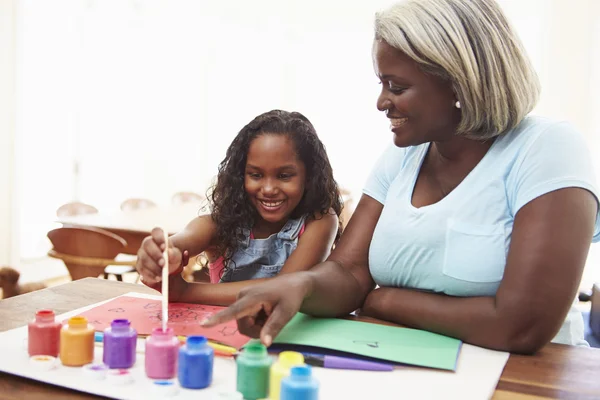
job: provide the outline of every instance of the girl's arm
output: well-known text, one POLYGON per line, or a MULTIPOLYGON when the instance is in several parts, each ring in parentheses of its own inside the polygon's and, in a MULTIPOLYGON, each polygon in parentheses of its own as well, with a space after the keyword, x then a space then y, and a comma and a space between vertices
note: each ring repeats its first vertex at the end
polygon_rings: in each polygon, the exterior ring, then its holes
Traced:
MULTIPOLYGON (((286 261, 278 275, 307 270, 326 259, 334 242, 338 227, 338 216, 333 212, 307 220, 304 232, 298 241, 297 247, 286 261)), ((181 292, 176 301, 217 305, 229 305, 235 301, 240 290, 273 278, 265 278, 243 281, 214 284, 204 283, 188 283, 187 288, 181 292)))
MULTIPOLYGON (((187 251, 186 258, 195 256, 212 246, 216 231, 216 226, 210 215, 204 215, 194 219, 181 231, 169 238, 169 263, 170 275, 169 284, 170 288, 169 295, 171 301, 177 301, 187 290, 190 284, 181 277, 183 253, 187 251)), ((142 278, 143 283, 156 290, 161 291, 161 274, 164 263, 163 255, 164 243, 163 231, 156 227, 150 236, 144 239, 138 253, 136 268, 142 278)))
POLYGON ((548 193, 523 206, 516 215, 504 276, 495 297, 460 298, 396 288, 381 288, 374 291, 368 296, 361 314, 367 315, 412 327, 445 334, 479 346, 519 353, 533 353, 550 341, 560 329, 576 294, 591 241, 598 206, 594 196, 582 188, 567 188, 548 193))

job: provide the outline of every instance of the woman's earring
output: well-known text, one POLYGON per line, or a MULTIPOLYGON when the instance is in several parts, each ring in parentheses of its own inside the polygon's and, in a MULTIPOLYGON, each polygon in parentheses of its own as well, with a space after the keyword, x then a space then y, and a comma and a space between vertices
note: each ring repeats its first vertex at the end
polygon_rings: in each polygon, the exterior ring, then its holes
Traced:
POLYGON ((457 109, 460 109, 461 107, 460 101, 456 101, 454 105, 457 109))

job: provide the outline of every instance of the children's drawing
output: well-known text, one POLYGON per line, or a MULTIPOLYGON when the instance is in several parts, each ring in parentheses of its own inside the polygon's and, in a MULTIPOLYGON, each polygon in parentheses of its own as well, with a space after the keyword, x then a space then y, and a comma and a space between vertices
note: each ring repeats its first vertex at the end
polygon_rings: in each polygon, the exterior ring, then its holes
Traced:
MULTIPOLYGON (((162 326, 161 301, 127 296, 122 296, 104 304, 82 313, 94 327, 97 332, 109 327, 113 319, 128 319, 140 335, 150 335, 153 328, 162 326)), ((250 339, 238 332, 235 320, 212 328, 201 327, 200 322, 225 308, 223 307, 182 303, 169 303, 169 311, 168 326, 174 330, 176 335, 186 336, 193 335, 203 335, 210 339, 226 345, 240 348, 250 339)))
POLYGON ((218 331, 224 336, 231 336, 235 335, 238 331, 237 332, 237 328, 233 328, 229 326, 225 326, 218 331))
POLYGON ((379 342, 375 341, 376 342, 364 341, 353 341, 353 343, 361 345, 365 345, 370 347, 373 348, 379 348, 379 342))

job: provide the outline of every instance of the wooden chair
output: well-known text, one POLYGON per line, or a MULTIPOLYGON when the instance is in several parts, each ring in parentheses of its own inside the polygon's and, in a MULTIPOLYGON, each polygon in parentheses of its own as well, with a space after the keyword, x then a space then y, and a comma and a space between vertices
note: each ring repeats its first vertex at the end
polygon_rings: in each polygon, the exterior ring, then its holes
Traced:
POLYGON ((61 259, 66 266, 73 281, 87 277, 96 277, 105 273, 105 268, 110 265, 119 266, 128 266, 131 272, 135 271, 135 260, 118 261, 114 258, 124 250, 127 244, 124 239, 110 232, 96 228, 72 227, 63 227, 50 231, 47 235, 54 247, 47 253, 50 257, 61 259))
POLYGON ((591 308, 589 322, 591 331, 593 335, 596 339, 600 341, 600 283, 595 283, 593 286, 591 298, 591 308))
POLYGON ((201 203, 207 199, 203 195, 193 192, 177 192, 171 197, 172 204, 177 205, 188 203, 201 203))
POLYGON ((340 187, 340 193, 344 202, 344 207, 340 216, 342 223, 343 228, 346 227, 353 213, 356 206, 351 191, 347 189, 340 187))
POLYGON ((85 214, 93 214, 98 213, 98 209, 91 205, 80 202, 72 202, 61 205, 57 210, 55 214, 59 217, 63 217, 80 215, 85 214))
MULTIPOLYGON (((87 214, 93 214, 98 213, 98 209, 91 205, 80 202, 71 202, 62 205, 57 209, 56 214, 58 217, 82 215, 87 214)), ((135 272, 135 268, 129 265, 108 265, 104 272, 104 278, 108 279, 110 275, 115 276, 116 280, 123 281, 123 274, 128 273, 135 272)))
POLYGON ((141 209, 156 207, 158 205, 150 199, 138 198, 130 198, 125 200, 121 203, 120 208, 123 211, 131 211, 141 209))

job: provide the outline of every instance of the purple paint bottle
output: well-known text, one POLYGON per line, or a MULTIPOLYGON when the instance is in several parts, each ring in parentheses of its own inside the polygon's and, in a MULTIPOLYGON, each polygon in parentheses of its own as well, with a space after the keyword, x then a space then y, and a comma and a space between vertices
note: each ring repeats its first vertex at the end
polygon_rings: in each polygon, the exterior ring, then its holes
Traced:
POLYGON ((103 340, 103 363, 112 369, 127 369, 132 367, 135 363, 136 357, 137 335, 136 330, 131 327, 128 319, 116 319, 112 321, 111 326, 104 331, 103 340))
POLYGON ((177 373, 177 362, 180 343, 174 333, 173 329, 169 328, 165 331, 160 328, 154 328, 150 337, 147 338, 145 352, 145 365, 146 375, 152 379, 174 379, 177 373))

